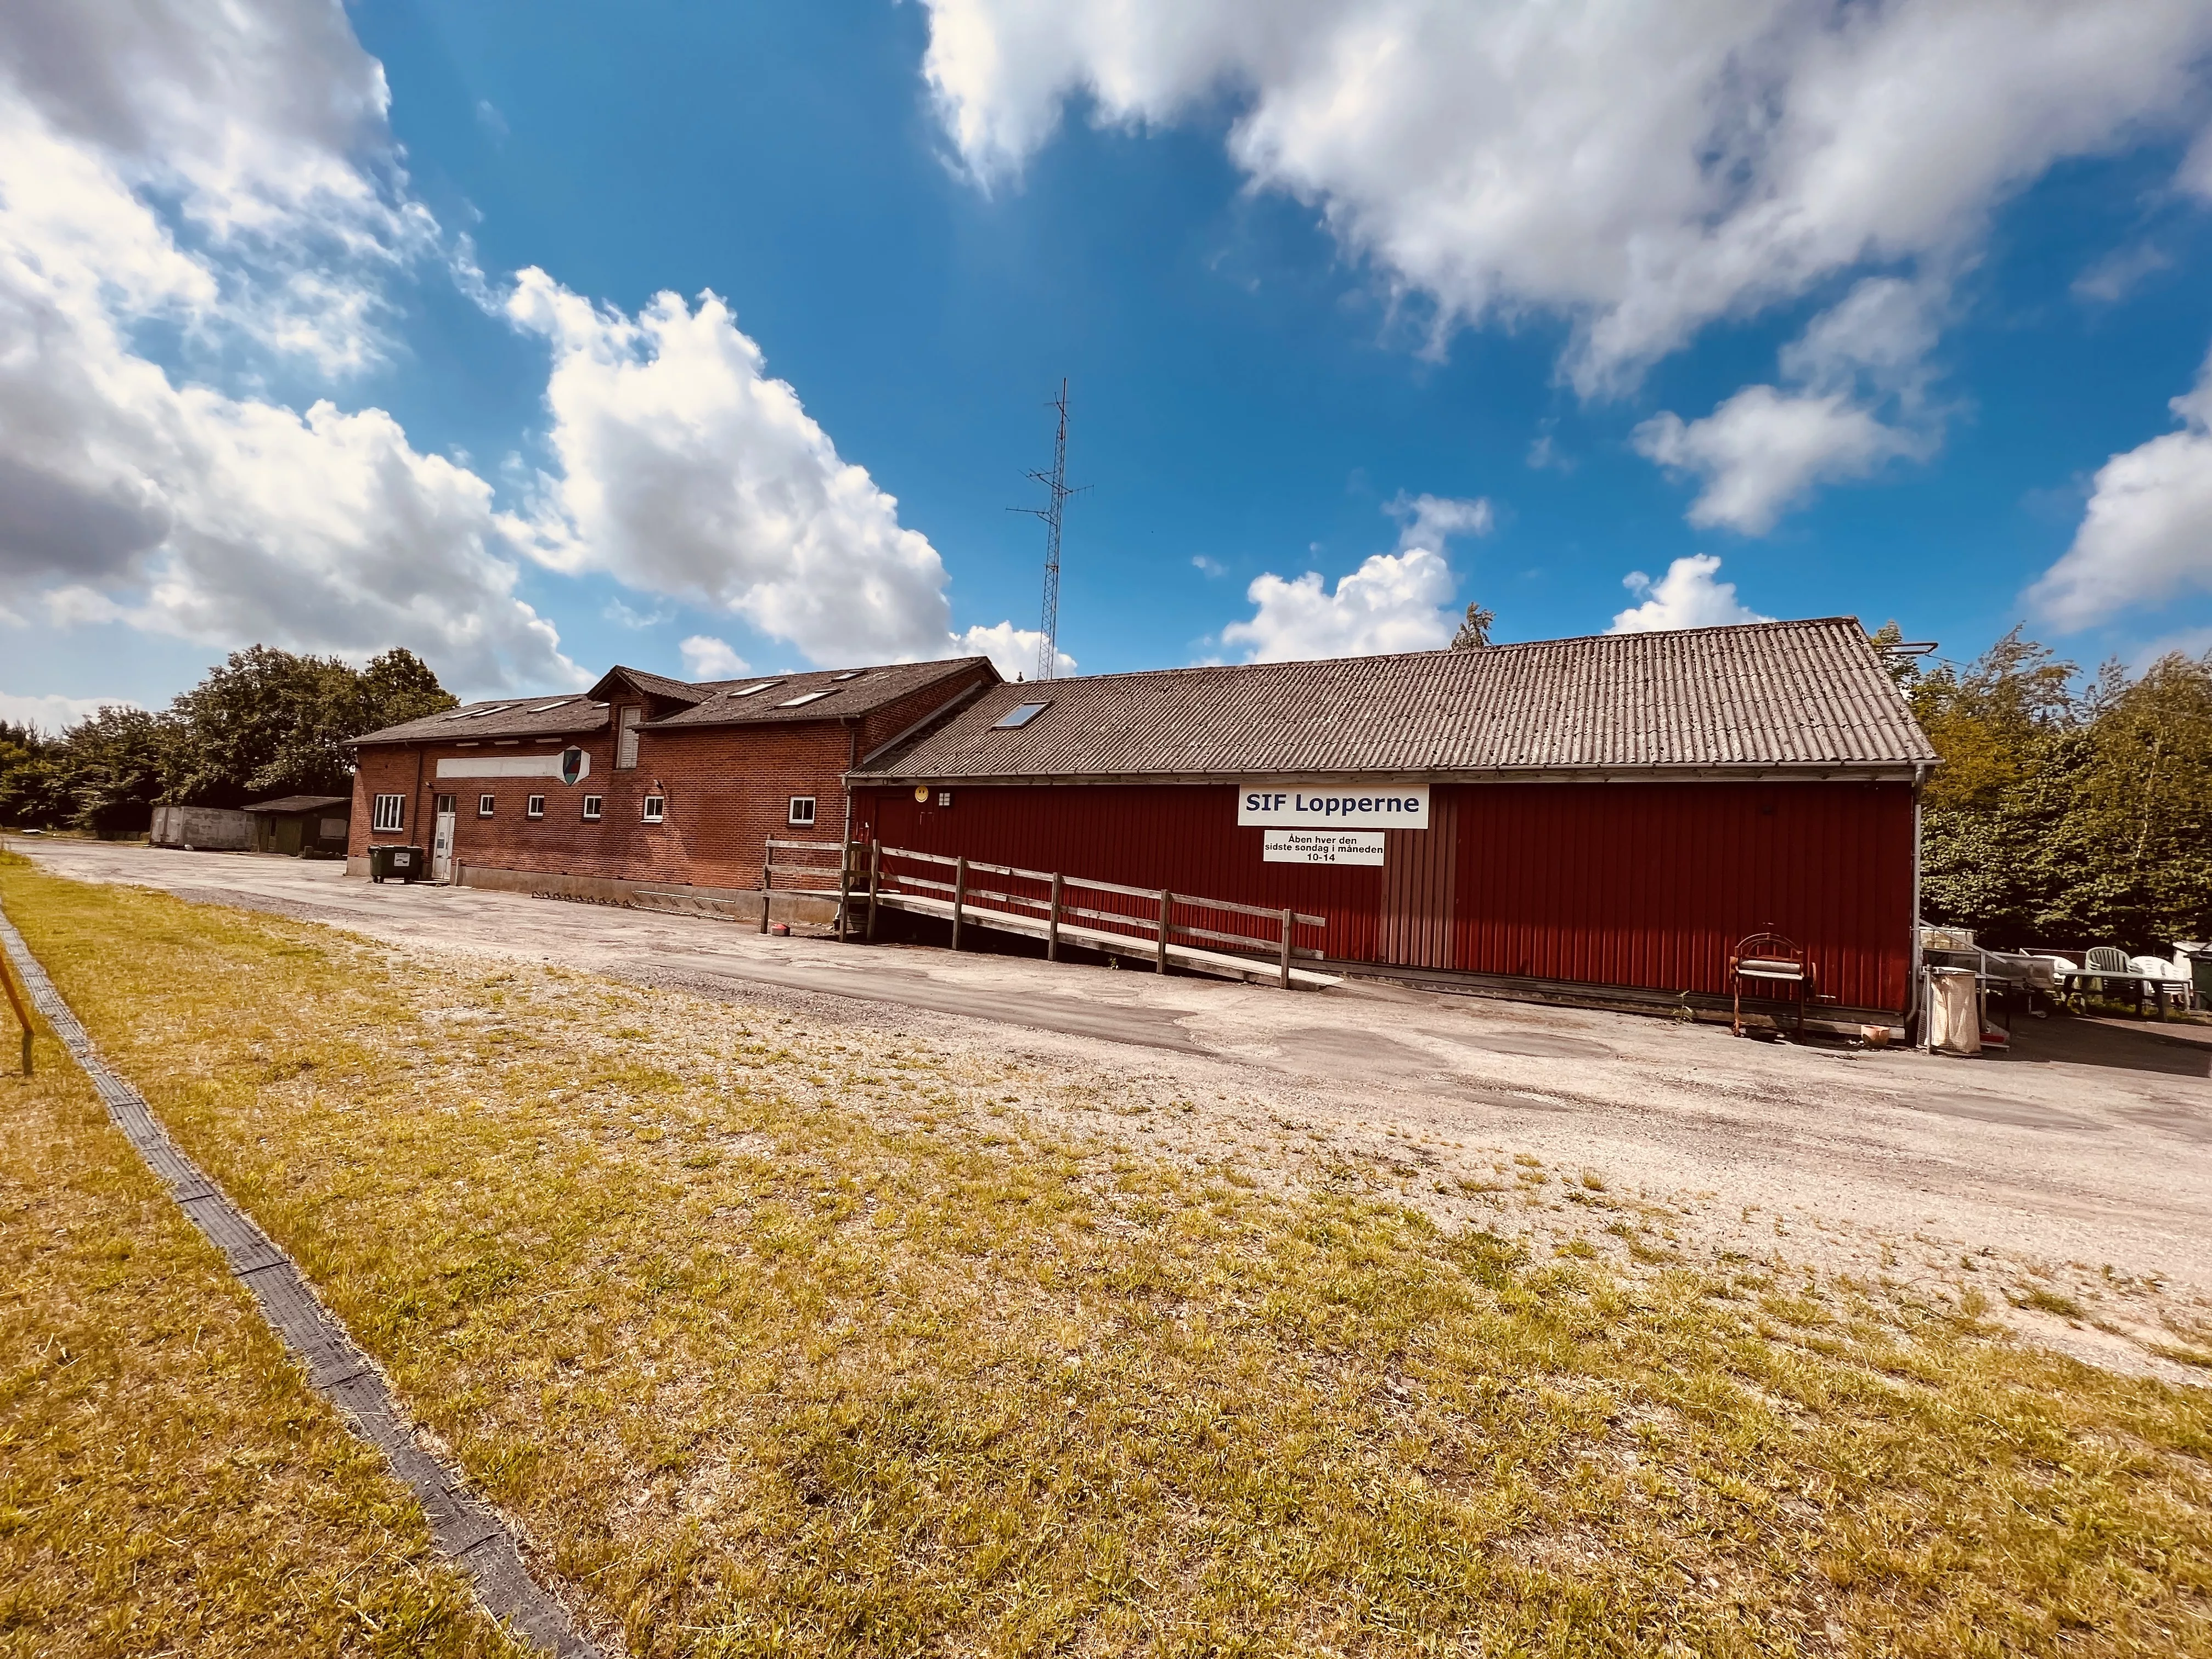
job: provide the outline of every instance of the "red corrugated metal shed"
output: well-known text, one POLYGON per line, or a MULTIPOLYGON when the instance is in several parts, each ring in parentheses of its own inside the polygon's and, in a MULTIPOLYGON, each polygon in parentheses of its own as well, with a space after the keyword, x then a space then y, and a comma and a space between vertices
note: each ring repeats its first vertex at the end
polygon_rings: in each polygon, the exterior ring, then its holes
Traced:
POLYGON ((995 688, 944 722, 869 760, 854 777, 856 823, 889 845, 1325 915, 1332 957, 1442 972, 1674 994, 1725 994, 1729 946, 1770 927, 1798 940, 1817 963, 1820 992, 1852 1009, 1898 1012, 1906 1006, 1911 953, 1916 780, 1936 758, 1872 644, 1851 618, 1331 661, 1203 669, 995 688), (1387 831, 1382 868, 1265 863, 1262 830, 1237 824, 1237 786, 1268 779, 1362 777, 1429 780, 1430 828, 1387 831), (1049 704, 1029 726, 1000 730, 998 720, 1024 700, 1049 704))

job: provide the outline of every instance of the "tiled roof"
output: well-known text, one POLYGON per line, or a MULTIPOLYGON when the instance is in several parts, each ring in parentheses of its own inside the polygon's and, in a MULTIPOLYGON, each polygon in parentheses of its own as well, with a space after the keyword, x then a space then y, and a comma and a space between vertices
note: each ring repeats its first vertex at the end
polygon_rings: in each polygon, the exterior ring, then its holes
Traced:
POLYGON ((988 663, 986 658, 972 658, 884 665, 855 670, 820 671, 695 684, 689 688, 700 699, 692 706, 647 724, 641 729, 650 732, 685 730, 696 726, 841 718, 863 714, 942 681, 988 663))
POLYGON ((608 719, 606 706, 580 694, 481 701, 374 732, 352 740, 357 744, 470 741, 500 737, 557 736, 592 732, 604 727, 608 719))
MULTIPOLYGON (((605 691, 624 678, 641 692, 688 705, 639 728, 649 732, 681 730, 696 726, 830 719, 865 714, 943 679, 988 663, 983 657, 757 677, 715 682, 687 683, 626 668, 611 669, 593 690, 605 691), (731 696, 757 686, 766 688, 747 696, 731 696)), ((360 744, 465 741, 510 737, 555 736, 595 732, 607 726, 608 704, 583 693, 567 696, 481 702, 380 730, 353 740, 360 744)))
POLYGON ((994 687, 939 726, 863 763, 862 775, 885 781, 1392 775, 1592 774, 1793 769, 1898 771, 1936 757, 1856 620, 1828 618, 1700 629, 1588 637, 1461 650, 1108 676, 994 687), (1024 702, 1047 702, 1045 711, 1018 729, 993 729, 1004 714, 1024 702))

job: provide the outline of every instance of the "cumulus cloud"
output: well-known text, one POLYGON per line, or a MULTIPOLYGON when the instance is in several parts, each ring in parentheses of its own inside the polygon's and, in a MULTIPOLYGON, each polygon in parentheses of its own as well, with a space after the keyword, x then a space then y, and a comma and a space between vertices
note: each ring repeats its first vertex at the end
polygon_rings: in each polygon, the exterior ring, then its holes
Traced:
MULTIPOLYGON (((954 637, 953 647, 957 654, 988 656, 999 673, 1007 680, 1036 677, 1042 649, 1042 631, 1018 629, 1008 621, 988 626, 972 626, 954 637)), ((1078 667, 1076 659, 1054 646, 1054 678, 1073 674, 1078 667)))
POLYGON ((1865 264, 1953 266, 1979 238, 1995 204, 2062 158, 2099 151, 2198 116, 2212 11, 2196 0, 1743 0, 1701 7, 1573 0, 1537 8, 1498 0, 927 0, 932 29, 924 71, 963 166, 987 184, 1012 178, 1054 132, 1071 97, 1083 96, 1101 121, 1130 126, 1174 122, 1231 103, 1230 155, 1255 183, 1312 204, 1344 246, 1371 260, 1390 286, 1431 296, 1444 324, 1542 308, 1575 325, 1566 368, 1585 392, 1618 384, 1712 321, 1795 298, 1865 264))
POLYGON ((2207 360, 2192 390, 2170 401, 2183 427, 2112 458, 2098 471, 2081 523, 2069 550, 2028 591, 2028 601, 2045 617, 2064 630, 2088 627, 2131 606, 2155 603, 2186 587, 2212 587, 2212 359, 2207 360))
POLYGON ((402 258, 423 216, 374 174, 390 160, 381 70, 359 49, 337 8, 306 0, 207 8, 36 2, 0 12, 0 600, 61 625, 114 620, 222 647, 254 641, 359 655, 405 643, 466 685, 574 682, 552 629, 515 594, 519 570, 492 514, 490 488, 463 466, 415 451, 391 416, 318 402, 304 412, 175 376, 137 351, 135 332, 160 322, 185 341, 290 354, 310 368, 337 373, 376 354, 377 273, 402 258))
POLYGON ((1790 394, 1764 385, 1744 388, 1706 417, 1687 423, 1669 411, 1640 424, 1632 439, 1637 451, 1674 472, 1699 477, 1704 487, 1686 515, 1693 526, 1729 527, 1750 536, 1770 531, 1782 513, 1823 483, 1866 477, 1892 458, 1918 453, 1918 439, 1887 425, 1844 392, 1790 394))
POLYGON ((1402 522, 1399 544, 1401 550, 1421 548, 1441 551, 1449 538, 1488 535, 1494 526, 1495 514, 1488 498, 1446 498, 1427 494, 1408 498, 1402 491, 1385 507, 1385 511, 1402 522))
MULTIPOLYGON (((861 467, 843 459, 788 383, 769 376, 762 348, 740 331, 726 303, 708 292, 694 307, 670 292, 659 295, 635 316, 586 301, 533 267, 520 273, 504 305, 514 325, 548 340, 553 357, 546 398, 556 471, 539 475, 531 510, 506 520, 511 534, 544 563, 567 573, 604 571, 629 586, 723 609, 823 664, 932 657, 970 647, 951 630, 945 566, 926 537, 899 524, 896 502, 861 467)), ((1007 649, 1021 632, 1004 623, 981 633, 1007 649)))
POLYGON ((1642 571, 1631 572, 1623 585, 1643 602, 1616 614, 1607 632, 1617 634, 1720 626, 1773 620, 1745 606, 1738 600, 1734 584, 1715 580, 1722 564, 1719 558, 1707 555, 1694 555, 1674 560, 1664 575, 1656 581, 1642 571))
POLYGON ((679 647, 689 678, 696 681, 736 678, 750 672, 746 662, 727 642, 713 636, 692 635, 681 641, 679 647))
POLYGON ((1256 608, 1254 617, 1226 626, 1220 635, 1225 646, 1243 649, 1249 661, 1279 661, 1435 648, 1449 642, 1452 620, 1443 609, 1453 595, 1454 578, 1443 556, 1431 548, 1415 548, 1399 554, 1374 554, 1329 590, 1317 571, 1287 580, 1270 572, 1250 583, 1246 596, 1256 608))
POLYGON ((0 692, 0 722, 31 726, 50 734, 57 734, 106 707, 131 707, 131 700, 119 697, 81 698, 56 695, 20 695, 0 692))

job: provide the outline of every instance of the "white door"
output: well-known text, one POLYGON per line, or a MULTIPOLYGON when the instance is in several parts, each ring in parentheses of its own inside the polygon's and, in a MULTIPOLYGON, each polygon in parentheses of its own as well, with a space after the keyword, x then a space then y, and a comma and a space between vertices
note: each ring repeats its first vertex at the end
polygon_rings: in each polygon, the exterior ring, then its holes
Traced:
POLYGON ((456 815, 453 811, 437 812, 432 852, 432 875, 434 881, 450 881, 452 874, 452 858, 455 836, 456 815))

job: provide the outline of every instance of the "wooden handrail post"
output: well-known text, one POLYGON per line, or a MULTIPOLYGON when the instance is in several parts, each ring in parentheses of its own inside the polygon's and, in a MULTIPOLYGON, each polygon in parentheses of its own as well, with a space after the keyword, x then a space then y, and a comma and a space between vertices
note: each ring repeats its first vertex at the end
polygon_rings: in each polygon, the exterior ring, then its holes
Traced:
POLYGON ((871 841, 868 904, 866 931, 866 942, 873 943, 876 938, 878 908, 878 895, 880 886, 881 864, 881 844, 879 841, 871 841))
POLYGON ((764 935, 768 933, 769 925, 769 902, 768 895, 772 886, 774 848, 767 846, 764 849, 764 860, 763 872, 763 906, 758 933, 764 935))
POLYGON ((967 860, 963 854, 956 859, 954 887, 951 917, 951 949, 956 951, 959 950, 967 872, 967 860))
POLYGON ((1062 873, 1055 872, 1051 876, 1050 890, 1050 905, 1048 933, 1048 960, 1056 962, 1058 958, 1063 889, 1062 873))
POLYGON ((851 891, 852 866, 851 845, 848 842, 841 850, 840 886, 836 922, 836 938, 841 945, 849 942, 849 927, 848 918, 851 891))
POLYGON ((31 1018, 15 984, 10 967, 3 955, 0 955, 0 988, 4 988, 9 1000, 21 1028, 21 1054, 23 1075, 27 1079, 33 1076, 33 1027, 31 1018))
POLYGON ((1279 963, 1280 988, 1288 990, 1291 984, 1291 963, 1293 943, 1294 911, 1286 908, 1282 913, 1282 933, 1279 963))
POLYGON ((1158 972, 1164 975, 1168 971, 1168 947, 1173 893, 1164 890, 1160 895, 1160 910, 1157 945, 1156 967, 1158 972))

